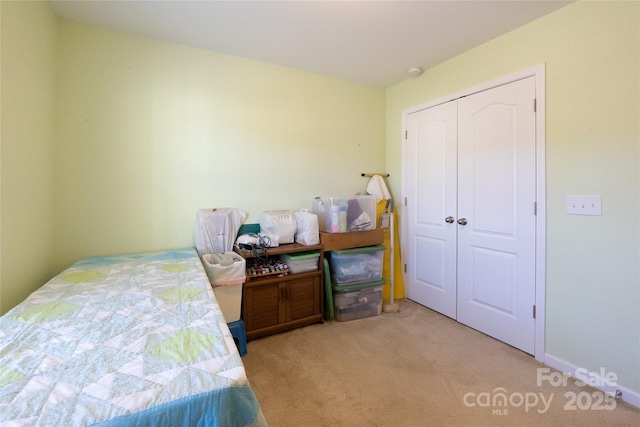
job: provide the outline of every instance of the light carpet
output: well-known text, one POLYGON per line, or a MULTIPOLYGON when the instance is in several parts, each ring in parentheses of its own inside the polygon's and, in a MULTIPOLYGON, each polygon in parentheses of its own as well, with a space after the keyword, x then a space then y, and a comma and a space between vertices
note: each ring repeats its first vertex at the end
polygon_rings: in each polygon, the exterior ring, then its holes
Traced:
POLYGON ((547 379, 557 371, 544 371, 546 367, 527 354, 408 300, 401 300, 399 313, 344 322, 326 322, 250 341, 247 355, 243 359, 249 379, 270 427, 306 426, 538 426, 640 426, 640 409, 587 386, 579 386, 572 377, 564 385, 551 384, 547 379))

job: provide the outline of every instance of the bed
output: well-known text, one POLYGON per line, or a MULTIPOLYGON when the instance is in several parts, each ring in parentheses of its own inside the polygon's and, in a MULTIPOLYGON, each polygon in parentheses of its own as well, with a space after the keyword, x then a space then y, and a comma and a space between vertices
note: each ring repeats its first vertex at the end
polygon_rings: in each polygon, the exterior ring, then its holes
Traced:
POLYGON ((95 257, 78 262, 52 279, 17 306, 0 318, 0 426, 80 426, 97 424, 105 426, 267 426, 262 412, 247 379, 242 361, 195 249, 187 249, 121 256, 95 257))

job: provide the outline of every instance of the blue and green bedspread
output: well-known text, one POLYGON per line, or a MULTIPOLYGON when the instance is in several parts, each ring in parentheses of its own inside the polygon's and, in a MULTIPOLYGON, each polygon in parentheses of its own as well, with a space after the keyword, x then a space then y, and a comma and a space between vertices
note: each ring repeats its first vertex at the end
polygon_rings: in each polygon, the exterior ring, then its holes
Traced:
POLYGON ((188 249, 132 255, 91 258, 78 262, 51 280, 0 319, 0 426, 82 426, 96 424, 111 426, 266 426, 265 420, 247 378, 241 359, 196 251, 188 249))

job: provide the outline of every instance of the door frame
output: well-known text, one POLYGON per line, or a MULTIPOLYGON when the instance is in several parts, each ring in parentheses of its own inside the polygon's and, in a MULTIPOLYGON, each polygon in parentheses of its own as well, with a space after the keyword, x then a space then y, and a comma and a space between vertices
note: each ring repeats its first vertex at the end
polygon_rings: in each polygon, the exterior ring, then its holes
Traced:
POLYGON ((401 139, 402 163, 401 192, 404 203, 397 207, 400 212, 401 222, 400 231, 402 239, 401 248, 402 263, 406 266, 407 258, 407 214, 405 209, 407 194, 407 160, 405 132, 407 128, 407 115, 469 95, 530 77, 535 77, 536 107, 536 203, 536 229, 535 270, 535 305, 536 309, 534 341, 535 345, 534 356, 536 360, 544 363, 545 353, 545 323, 546 267, 546 171, 545 163, 546 155, 546 128, 545 119, 546 115, 545 84, 545 63, 537 65, 476 85, 403 110, 402 115, 401 139))

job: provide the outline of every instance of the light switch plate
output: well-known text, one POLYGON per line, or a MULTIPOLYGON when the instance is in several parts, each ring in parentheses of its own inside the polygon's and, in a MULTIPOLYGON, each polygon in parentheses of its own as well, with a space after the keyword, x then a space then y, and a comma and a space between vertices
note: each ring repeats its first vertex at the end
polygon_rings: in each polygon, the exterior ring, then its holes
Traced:
POLYGON ((602 215, 601 196, 597 195, 566 195, 566 213, 572 215, 585 215, 600 216, 602 215))

